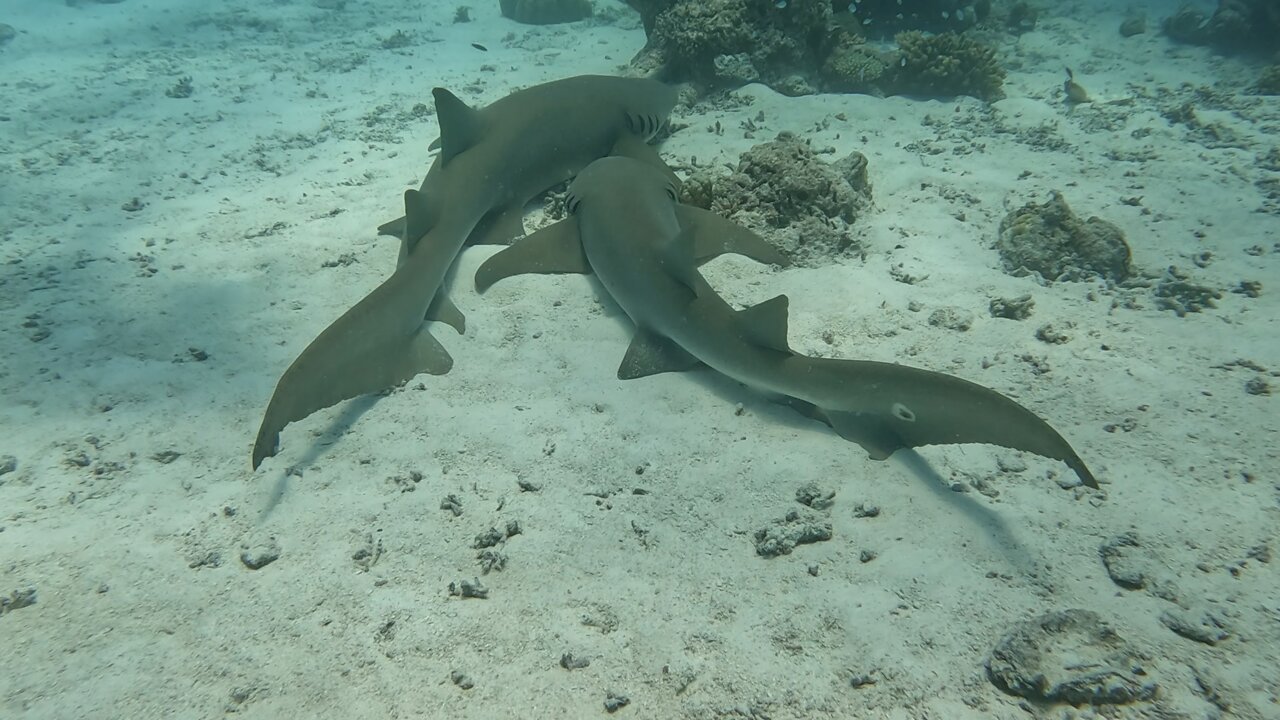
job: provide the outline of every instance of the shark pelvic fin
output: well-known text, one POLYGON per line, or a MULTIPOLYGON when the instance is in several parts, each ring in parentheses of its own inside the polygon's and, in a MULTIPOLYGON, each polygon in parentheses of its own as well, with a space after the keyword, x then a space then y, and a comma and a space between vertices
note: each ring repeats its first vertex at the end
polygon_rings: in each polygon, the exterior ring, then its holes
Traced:
POLYGON ((694 253, 694 236, 692 228, 683 228, 662 250, 662 268, 668 275, 691 291, 695 297, 706 288, 706 282, 699 272, 694 253))
POLYGON ((699 265, 726 253, 735 253, 763 263, 787 266, 791 263, 777 248, 755 233, 710 211, 695 206, 676 204, 675 211, 682 228, 691 229, 693 236, 693 251, 695 260, 699 265))
POLYGON ((858 412, 825 411, 819 408, 814 408, 814 416, 824 421, 840 436, 846 440, 861 445, 871 459, 883 461, 899 449, 911 446, 899 437, 878 417, 858 412))
POLYGON ((483 133, 483 121, 479 111, 473 109, 446 89, 437 87, 432 90, 441 133, 439 139, 442 163, 446 165, 456 156, 474 145, 483 133))
POLYGON ((435 296, 425 315, 425 320, 440 322, 448 325, 455 329, 459 334, 465 334, 465 316, 448 297, 442 289, 435 296))
POLYGON ((382 224, 377 227, 377 233, 380 235, 392 236, 403 240, 406 227, 406 218, 402 216, 394 220, 382 224))
POLYGON ((541 229, 518 241, 487 259, 478 269, 475 276, 475 285, 478 292, 483 292, 499 280, 515 275, 529 273, 590 273, 590 268, 579 238, 577 220, 573 216, 541 229))
POLYGON ((523 223, 524 208, 519 205, 496 209, 486 215, 472 232, 467 241, 468 245, 509 245, 515 239, 525 235, 525 231, 523 223))
POLYGON ((792 352, 788 344, 788 316, 789 300, 786 295, 780 295, 739 311, 737 317, 747 339, 755 345, 772 349, 788 354, 792 352))
POLYGON ((638 328, 618 370, 617 377, 623 380, 639 378, 661 373, 686 370, 702 365, 699 360, 670 339, 646 329, 638 328))

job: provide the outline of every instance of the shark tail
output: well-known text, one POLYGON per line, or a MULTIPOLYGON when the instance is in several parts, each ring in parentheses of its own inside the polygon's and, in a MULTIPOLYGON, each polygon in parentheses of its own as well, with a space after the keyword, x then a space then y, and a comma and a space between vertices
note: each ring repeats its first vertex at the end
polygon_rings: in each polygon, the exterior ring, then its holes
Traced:
POLYGON ((278 383, 258 432, 252 454, 252 466, 255 470, 265 458, 277 454, 280 432, 289 424, 342 401, 371 393, 380 392, 405 382, 421 373, 440 375, 450 372, 453 362, 452 357, 424 325, 409 333, 379 337, 352 327, 353 313, 360 308, 360 303, 314 340, 286 371, 278 383))
POLYGON ((872 459, 884 460, 899 449, 944 444, 989 444, 1028 452, 1066 463, 1087 487, 1098 488, 1098 481, 1066 439, 1037 414, 995 390, 953 376, 895 364, 865 361, 817 359, 797 356, 792 359, 799 373, 822 373, 840 384, 839 397, 856 399, 839 407, 828 407, 799 400, 790 403, 802 412, 829 425, 838 435, 863 447, 872 459))

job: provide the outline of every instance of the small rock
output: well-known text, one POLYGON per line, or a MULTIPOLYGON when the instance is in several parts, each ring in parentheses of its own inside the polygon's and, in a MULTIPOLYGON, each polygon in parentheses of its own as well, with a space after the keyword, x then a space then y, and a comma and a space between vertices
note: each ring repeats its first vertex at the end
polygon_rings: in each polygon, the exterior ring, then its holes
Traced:
POLYGON ((16 471, 18 465, 18 461, 16 457, 12 455, 2 455, 0 458, 0 476, 16 471))
POLYGON ((796 498, 797 502, 817 510, 822 510, 830 508, 834 502, 835 492, 820 489, 816 483, 809 483, 802 487, 796 491, 796 498))
POLYGON ((1141 564, 1133 558, 1133 548, 1139 548, 1140 544, 1135 534, 1125 533, 1110 540, 1098 549, 1107 571, 1113 582, 1123 588, 1133 590, 1142 589, 1146 584, 1146 574, 1141 564))
POLYGON ((954 307, 945 307, 934 311, 929 317, 928 321, 931 325, 961 332, 967 331, 971 328, 975 318, 972 313, 962 308, 954 307))
POLYGON ((1146 28, 1145 17, 1139 16, 1135 16, 1124 19, 1119 28, 1119 33, 1124 37, 1131 37, 1145 32, 1146 28))
POLYGON ((1068 703, 1074 705, 1117 705, 1152 699, 1159 686, 1149 678, 1141 662, 1143 658, 1093 612, 1072 609, 1048 614, 1016 626, 994 648, 987 662, 988 678, 1003 691, 1035 702, 1068 703))
POLYGON ((1271 395, 1271 387, 1269 381, 1263 376, 1259 375, 1251 378, 1245 383, 1245 392, 1251 395, 1266 396, 1271 395))
POLYGON ((12 591, 9 596, 5 597, 0 596, 0 616, 16 610, 36 604, 36 591, 34 587, 12 591))
POLYGON ((1214 645, 1230 636, 1230 632, 1225 621, 1216 613, 1208 609, 1198 610, 1167 610, 1160 614, 1160 622, 1177 634, 1185 638, 1208 645, 1214 645))
POLYGON ((282 551, 278 543, 273 538, 264 543, 248 547, 243 550, 240 556, 242 563, 247 567, 254 570, 260 569, 279 559, 282 551))
POLYGON ((462 516, 463 510, 461 500, 454 494, 449 494, 440 502, 440 509, 450 511, 455 517, 462 516))
POLYGON ((450 583, 448 590, 451 595, 463 598, 488 599, 488 589, 477 578, 470 581, 466 580, 450 583))
POLYGON ((830 540, 832 536, 832 524, 813 518, 802 518, 798 512, 792 511, 784 518, 774 521, 774 525, 757 531, 754 536, 756 543, 756 552, 763 557, 775 557, 790 553, 798 545, 830 540))
POLYGON ((483 549, 493 547, 501 543, 506 537, 504 533, 495 527, 492 527, 484 532, 476 535, 473 544, 473 549, 483 549))
POLYGON ((1034 301, 1030 293, 1014 298, 996 298, 991 300, 989 304, 989 312, 992 317, 1019 320, 1024 320, 1031 316, 1034 306, 1034 301))
POLYGON ((458 670, 453 670, 450 675, 450 679, 455 685, 464 690, 469 690, 474 687, 474 683, 468 675, 458 670))
POLYGON ((570 653, 564 653, 560 659, 560 666, 565 669, 569 670, 580 669, 590 666, 590 659, 583 657, 576 657, 570 653))
POLYGON ((1051 324, 1046 324, 1037 329, 1036 334, 1036 338, 1042 342, 1049 344, 1064 344, 1070 341, 1072 337, 1051 324))
POLYGON ((607 712, 612 713, 628 705, 630 701, 628 697, 610 691, 607 695, 604 705, 607 712))
POLYGON ((488 549, 480 551, 477 555, 477 560, 481 567, 483 575, 495 571, 500 571, 504 569, 507 562, 507 556, 503 553, 488 549))
POLYGON ((880 512, 880 508, 875 505, 866 505, 862 503, 858 503, 854 508, 854 517, 859 518, 874 518, 879 516, 880 512))

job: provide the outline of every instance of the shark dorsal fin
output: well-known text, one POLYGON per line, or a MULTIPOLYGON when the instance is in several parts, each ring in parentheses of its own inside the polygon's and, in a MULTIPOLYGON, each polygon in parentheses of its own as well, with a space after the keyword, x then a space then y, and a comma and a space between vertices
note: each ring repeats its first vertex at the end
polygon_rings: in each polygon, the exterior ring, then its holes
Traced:
POLYGON ((401 263, 411 254, 418 243, 431 229, 436 221, 436 213, 428 199, 423 193, 417 190, 410 189, 405 191, 405 216, 402 240, 401 263))
POLYGON ((788 344, 788 316, 789 298, 784 294, 739 311, 737 317, 743 329, 744 336, 753 344, 786 353, 792 352, 788 344))
POLYGON ((618 378, 623 380, 639 378, 661 373, 688 370, 701 364, 699 360, 671 339, 644 328, 638 328, 619 368, 617 374, 618 378))
POLYGON ((475 110, 444 88, 434 88, 433 93, 441 135, 439 139, 442 163, 447 164, 455 157, 475 144, 483 131, 483 122, 479 111, 475 110))

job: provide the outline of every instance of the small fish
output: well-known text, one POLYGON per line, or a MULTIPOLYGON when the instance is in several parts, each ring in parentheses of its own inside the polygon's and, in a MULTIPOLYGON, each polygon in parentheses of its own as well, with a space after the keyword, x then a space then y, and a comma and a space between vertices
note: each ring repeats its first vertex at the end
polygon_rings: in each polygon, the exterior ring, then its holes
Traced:
POLYGON ((1067 102, 1071 104, 1087 103, 1092 102, 1088 95, 1087 91, 1080 85, 1074 81, 1074 75, 1071 69, 1066 67, 1067 79, 1064 83, 1064 91, 1066 95, 1067 102))
POLYGON ((471 46, 476 49, 482 51, 487 52, 488 48, 481 44, 477 43, 471 43, 471 46))

